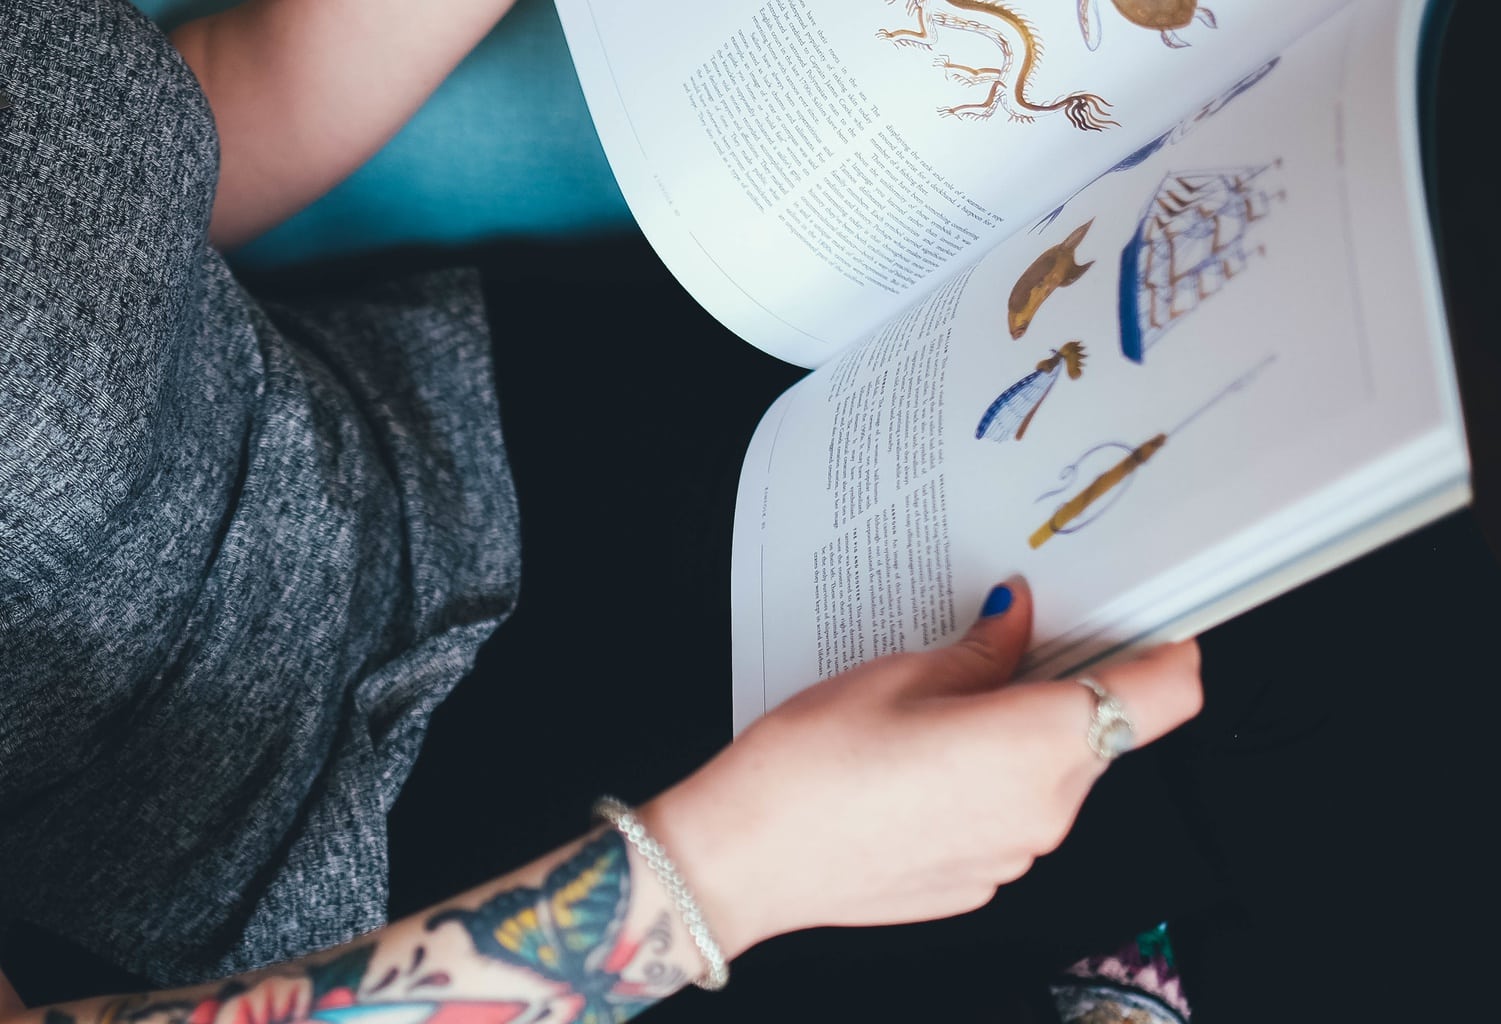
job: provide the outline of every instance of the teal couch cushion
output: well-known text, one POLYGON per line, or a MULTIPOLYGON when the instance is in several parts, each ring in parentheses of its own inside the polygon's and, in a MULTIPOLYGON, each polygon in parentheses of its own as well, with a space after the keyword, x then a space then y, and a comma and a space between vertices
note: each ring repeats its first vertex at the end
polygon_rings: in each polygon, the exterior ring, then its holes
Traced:
MULTIPOLYGON (((506 238, 585 237, 633 230, 633 221, 611 173, 590 120, 551 0, 519 0, 515 8, 454 72, 401 132, 361 169, 302 213, 231 254, 233 262, 259 270, 403 246, 467 246, 506 238)), ((188 18, 233 6, 233 0, 133 0, 149 16, 168 29, 188 18)))

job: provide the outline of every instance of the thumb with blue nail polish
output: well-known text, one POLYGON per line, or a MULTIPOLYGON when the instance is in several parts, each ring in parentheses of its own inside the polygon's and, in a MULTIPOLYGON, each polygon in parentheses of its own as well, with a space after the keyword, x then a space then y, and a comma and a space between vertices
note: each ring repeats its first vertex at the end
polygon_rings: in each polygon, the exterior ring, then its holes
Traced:
POLYGON ((967 659, 967 667, 962 678, 948 678, 943 685, 946 690, 973 691, 1000 687, 1010 680, 1029 644, 1032 627, 1032 600, 1030 588, 1023 576, 1013 575, 993 587, 983 598, 976 620, 959 641, 959 646, 980 656, 967 659))
POLYGON ((1006 582, 995 586, 987 596, 980 613, 980 618, 987 618, 1002 614, 1009 610, 1015 601, 1015 591, 1006 582))

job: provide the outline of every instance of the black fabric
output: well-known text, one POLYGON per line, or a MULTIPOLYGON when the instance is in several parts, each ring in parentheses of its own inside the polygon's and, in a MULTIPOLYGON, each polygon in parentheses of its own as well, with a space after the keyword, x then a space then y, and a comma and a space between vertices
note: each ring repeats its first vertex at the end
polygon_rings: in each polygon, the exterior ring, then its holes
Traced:
POLYGON ((198 84, 167 39, 125 0, 0 0, 0 84, 12 101, 0 115, 0 918, 31 923, 160 984, 201 980, 319 949, 385 922, 388 812, 415 758, 431 708, 450 690, 514 601, 518 573, 515 502, 501 441, 479 277, 459 270, 361 284, 349 294, 298 305, 258 305, 205 240, 218 171, 215 126, 198 84))

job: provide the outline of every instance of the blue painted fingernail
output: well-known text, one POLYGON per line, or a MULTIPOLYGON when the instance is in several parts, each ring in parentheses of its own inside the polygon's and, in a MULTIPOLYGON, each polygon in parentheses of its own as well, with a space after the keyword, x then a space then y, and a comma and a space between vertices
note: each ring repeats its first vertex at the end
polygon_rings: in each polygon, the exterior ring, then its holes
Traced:
POLYGON ((987 618, 1002 614, 1012 606, 1014 599, 1013 590, 1008 586, 1001 584, 993 588, 987 597, 981 610, 981 618, 987 618))

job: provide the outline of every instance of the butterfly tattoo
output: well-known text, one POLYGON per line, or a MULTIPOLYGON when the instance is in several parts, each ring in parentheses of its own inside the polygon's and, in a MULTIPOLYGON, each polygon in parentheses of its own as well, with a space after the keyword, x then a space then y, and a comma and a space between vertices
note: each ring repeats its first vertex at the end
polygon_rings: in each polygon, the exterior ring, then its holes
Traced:
POLYGON ((641 985, 623 980, 619 974, 633 957, 636 947, 619 941, 630 898, 630 874, 624 839, 614 831, 601 834, 564 863, 551 870, 541 888, 524 887, 501 892, 473 910, 454 909, 440 912, 427 921, 429 931, 451 921, 465 926, 479 954, 526 968, 550 980, 564 984, 582 1001, 574 1018, 580 1024, 621 1024, 656 1001, 641 985))

